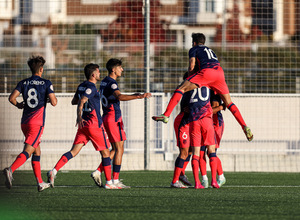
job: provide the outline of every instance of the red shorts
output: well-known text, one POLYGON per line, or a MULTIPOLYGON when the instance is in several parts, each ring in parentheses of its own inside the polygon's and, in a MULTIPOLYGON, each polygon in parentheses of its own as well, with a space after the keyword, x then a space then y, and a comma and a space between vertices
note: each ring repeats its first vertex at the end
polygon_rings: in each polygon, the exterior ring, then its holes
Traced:
POLYGON ((200 87, 202 86, 206 86, 212 89, 218 93, 219 94, 229 94, 229 90, 227 85, 225 81, 225 78, 224 73, 222 67, 218 66, 214 68, 209 68, 203 69, 199 72, 194 74, 186 79, 192 83, 196 84, 200 87))
POLYGON ((174 121, 174 128, 176 136, 177 142, 177 146, 180 148, 189 148, 190 146, 190 139, 189 128, 189 124, 182 124, 182 119, 184 115, 184 112, 180 112, 182 113, 178 114, 174 121))
POLYGON ((224 124, 223 122, 222 126, 214 126, 215 134, 217 143, 216 148, 219 148, 220 143, 224 130, 224 124))
POLYGON ((108 142, 108 137, 104 128, 102 124, 100 128, 96 127, 88 128, 90 127, 85 127, 78 129, 73 144, 74 145, 82 143, 83 143, 85 146, 90 139, 96 151, 101 151, 107 149, 109 149, 110 145, 109 140, 108 142))
POLYGON ((107 118, 105 117, 103 117, 103 120, 104 126, 108 134, 109 140, 112 143, 120 142, 121 141, 125 141, 126 139, 126 135, 124 129, 124 127, 123 122, 121 117, 117 122, 111 121, 107 121, 107 118))
POLYGON ((24 143, 29 145, 35 148, 36 148, 39 146, 42 134, 43 134, 44 127, 39 125, 29 124, 21 124, 21 128, 23 133, 25 137, 25 139, 24 143))
POLYGON ((203 145, 207 146, 208 145, 215 145, 216 143, 215 132, 214 130, 212 118, 208 116, 198 120, 190 123, 190 130, 191 146, 195 147, 199 147, 203 145))

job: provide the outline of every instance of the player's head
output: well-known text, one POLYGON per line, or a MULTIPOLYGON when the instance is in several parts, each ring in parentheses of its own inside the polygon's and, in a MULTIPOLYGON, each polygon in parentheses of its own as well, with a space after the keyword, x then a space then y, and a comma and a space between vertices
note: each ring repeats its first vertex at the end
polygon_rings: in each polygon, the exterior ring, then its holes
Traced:
POLYGON ((206 38, 204 34, 202 33, 193 33, 192 36, 192 41, 193 45, 195 43, 196 45, 203 44, 204 46, 206 39, 206 38))
POLYGON ((122 60, 114 58, 112 58, 108 60, 106 64, 106 68, 109 74, 112 72, 113 72, 113 68, 118 67, 116 66, 121 66, 122 64, 122 60))
POLYGON ((186 72, 185 73, 183 76, 183 80, 185 80, 188 76, 188 74, 190 73, 186 72))
POLYGON ((43 70, 40 69, 43 68, 44 65, 46 61, 45 60, 42 56, 33 56, 28 59, 27 63, 33 75, 38 73, 43 70))
POLYGON ((99 69, 99 65, 91 63, 89 64, 87 64, 84 68, 84 73, 86 77, 86 78, 88 81, 94 72, 95 71, 98 69, 99 69))

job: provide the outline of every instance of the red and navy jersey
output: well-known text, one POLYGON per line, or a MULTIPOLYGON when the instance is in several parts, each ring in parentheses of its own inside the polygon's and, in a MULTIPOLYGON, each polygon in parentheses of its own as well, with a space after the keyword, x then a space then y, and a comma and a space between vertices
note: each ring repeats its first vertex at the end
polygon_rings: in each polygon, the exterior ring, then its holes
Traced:
POLYGON ((83 109, 82 118, 86 121, 85 126, 86 127, 96 127, 100 128, 103 122, 102 119, 100 112, 100 95, 94 83, 87 81, 85 81, 79 85, 74 96, 80 99, 83 96, 87 97, 88 101, 84 104, 83 109))
POLYGON ((195 89, 185 93, 184 94, 181 100, 181 111, 185 111, 183 108, 188 107, 189 114, 185 114, 184 118, 187 117, 187 123, 198 120, 206 116, 211 116, 212 114, 212 108, 210 102, 210 92, 208 88, 203 86, 203 87, 195 89))
POLYGON ((44 126, 45 120, 45 113, 47 101, 47 98, 50 93, 54 93, 53 88, 51 81, 47 80, 35 75, 34 75, 26 79, 24 79, 18 83, 15 89, 22 93, 23 99, 25 104, 21 121, 21 124, 33 124, 41 126, 44 126))
POLYGON ((107 120, 117 122, 118 120, 121 116, 120 101, 112 94, 117 90, 119 90, 117 82, 112 78, 108 76, 107 76, 101 81, 100 88, 101 100, 103 113, 103 117, 107 117, 107 120))
MULTIPOLYGON (((217 113, 213 115, 213 122, 215 126, 222 126, 224 122, 223 117, 221 111, 218 111, 217 113)), ((215 101, 219 102, 219 106, 220 105, 222 104, 221 97, 219 95, 215 94, 216 93, 212 90, 210 91, 211 93, 211 105, 213 101, 215 101)))
POLYGON ((220 64, 216 55, 211 49, 203 45, 193 46, 189 51, 189 58, 194 58, 196 59, 196 63, 194 68, 195 72, 197 72, 203 69, 209 68, 213 68, 217 66, 220 66, 220 64))

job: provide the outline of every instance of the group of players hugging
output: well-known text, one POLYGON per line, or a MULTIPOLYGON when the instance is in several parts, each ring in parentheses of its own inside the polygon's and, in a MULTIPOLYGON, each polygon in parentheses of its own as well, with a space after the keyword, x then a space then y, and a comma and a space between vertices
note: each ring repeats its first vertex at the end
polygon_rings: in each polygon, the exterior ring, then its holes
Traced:
MULTIPOLYGON (((122 94, 118 87, 117 78, 121 76, 123 71, 121 59, 112 58, 105 64, 108 74, 101 82, 100 76, 99 65, 91 63, 84 66, 85 81, 79 84, 71 102, 72 105, 77 105, 77 115, 76 124, 78 128, 73 144, 70 150, 62 155, 52 170, 47 173, 48 183, 43 181, 41 174, 40 158, 41 154, 40 141, 44 128, 46 106, 48 102, 53 106, 57 106, 57 101, 51 81, 42 78, 45 61, 42 56, 31 56, 27 62, 33 75, 19 82, 9 97, 9 102, 19 109, 24 109, 21 121, 21 128, 25 138, 23 151, 17 157, 10 167, 4 169, 3 173, 6 179, 5 185, 10 189, 12 185, 14 171, 26 162, 26 160, 30 157, 39 192, 50 187, 54 187, 54 181, 59 170, 71 159, 77 155, 87 142, 91 141, 96 151, 100 152, 102 160, 98 168, 90 174, 97 186, 107 189, 122 189, 131 187, 122 183, 119 178, 124 150, 124 143, 126 139, 119 101, 126 101, 151 97, 151 93, 137 93, 130 95, 122 94), (104 172, 106 182, 102 184, 101 172, 104 172), (18 102, 17 98, 22 93, 23 102, 18 102), (95 85, 100 80, 100 86, 99 91, 95 85), (102 106, 103 114, 100 114, 100 106, 102 106)), ((186 167, 192 155, 192 168, 195 182, 194 188, 209 188, 208 178, 206 172, 206 153, 208 157, 211 170, 211 187, 218 188, 225 184, 226 180, 224 176, 220 159, 216 156, 216 150, 219 146, 224 129, 224 122, 222 117, 221 110, 229 109, 241 126, 249 142, 253 139, 253 134, 244 121, 238 109, 231 99, 223 71, 216 55, 211 49, 205 46, 205 35, 201 33, 192 33, 193 46, 189 51, 189 68, 183 77, 183 81, 174 92, 164 113, 158 116, 152 116, 153 120, 167 123, 174 108, 181 101, 181 110, 174 122, 174 126, 179 154, 175 162, 174 174, 170 187, 181 188, 187 188, 192 185, 185 174, 186 167), (199 168, 202 176, 202 183, 199 178, 199 168)))

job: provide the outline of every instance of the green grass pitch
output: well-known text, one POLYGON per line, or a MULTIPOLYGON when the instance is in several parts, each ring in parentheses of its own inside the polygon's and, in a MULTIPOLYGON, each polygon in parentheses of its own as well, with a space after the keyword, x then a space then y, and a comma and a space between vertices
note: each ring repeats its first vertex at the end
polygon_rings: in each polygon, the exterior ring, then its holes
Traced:
MULTIPOLYGON (((175 189, 169 187, 173 173, 169 171, 123 171, 120 176, 125 184, 133 187, 131 189, 113 190, 107 190, 96 186, 90 176, 90 172, 83 171, 59 172, 55 184, 55 188, 50 188, 38 193, 32 171, 15 171, 14 176, 13 187, 10 191, 4 187, 4 178, 1 174, 0 201, 0 220, 13 219, 13 220, 22 219, 38 220, 45 219, 118 219, 122 220, 129 219, 228 219, 300 219, 300 173, 240 173, 225 172, 227 182, 221 189, 175 189)), ((188 179, 193 180, 192 173, 187 171, 188 179)), ((42 172, 45 181, 47 172, 42 172)))

